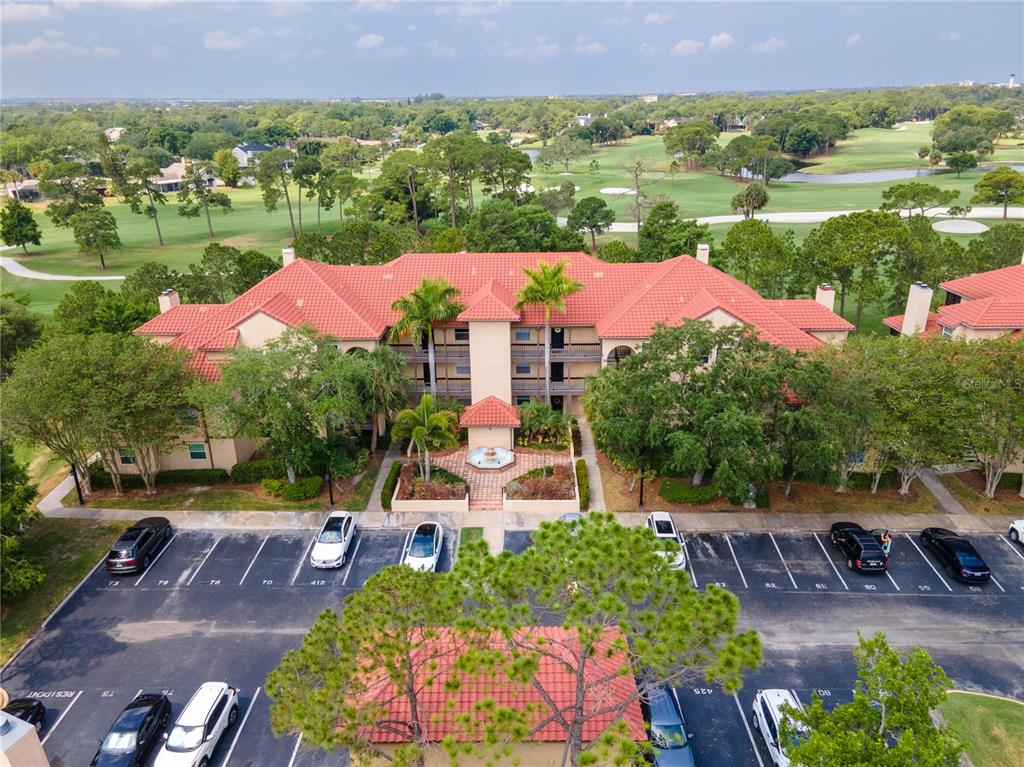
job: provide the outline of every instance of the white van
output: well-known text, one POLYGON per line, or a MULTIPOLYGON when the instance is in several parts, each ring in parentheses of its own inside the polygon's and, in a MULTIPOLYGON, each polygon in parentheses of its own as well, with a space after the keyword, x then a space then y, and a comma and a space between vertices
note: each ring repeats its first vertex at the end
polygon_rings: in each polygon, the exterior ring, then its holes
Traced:
MULTIPOLYGON (((803 710, 798 700, 788 689, 766 689, 758 692, 753 699, 752 721, 754 729, 761 733, 775 767, 789 767, 790 761, 780 737, 780 728, 787 715, 783 710, 784 706, 794 710, 803 710)), ((795 736, 797 740, 803 739, 807 733, 806 728, 798 728, 795 736)))

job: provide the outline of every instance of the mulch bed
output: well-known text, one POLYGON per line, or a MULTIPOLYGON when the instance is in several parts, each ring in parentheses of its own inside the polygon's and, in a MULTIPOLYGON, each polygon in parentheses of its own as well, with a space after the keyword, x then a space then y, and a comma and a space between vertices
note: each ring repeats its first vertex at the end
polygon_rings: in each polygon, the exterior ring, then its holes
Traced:
POLYGON ((401 469, 399 477, 397 500, 454 500, 466 498, 467 485, 437 481, 425 482, 420 478, 418 469, 413 463, 406 463, 401 469))
MULTIPOLYGON (((957 473, 955 476, 966 486, 984 497, 985 490, 985 478, 984 473, 981 469, 957 473)), ((1006 502, 1020 501, 1019 486, 1017 490, 1009 489, 996 489, 995 498, 985 500, 990 500, 1006 502)))

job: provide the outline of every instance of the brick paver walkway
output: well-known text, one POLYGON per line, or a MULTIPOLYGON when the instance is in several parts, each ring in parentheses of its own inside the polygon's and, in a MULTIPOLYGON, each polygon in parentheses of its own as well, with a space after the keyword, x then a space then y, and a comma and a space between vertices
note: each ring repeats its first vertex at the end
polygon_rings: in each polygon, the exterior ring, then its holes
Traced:
POLYGON ((456 451, 442 456, 432 456, 432 463, 465 478, 470 486, 470 501, 476 505, 486 503, 488 508, 500 509, 502 489, 513 479, 529 471, 543 466, 570 465, 569 452, 555 453, 516 452, 516 461, 511 465, 499 470, 481 470, 471 466, 466 462, 468 451, 467 446, 456 451))

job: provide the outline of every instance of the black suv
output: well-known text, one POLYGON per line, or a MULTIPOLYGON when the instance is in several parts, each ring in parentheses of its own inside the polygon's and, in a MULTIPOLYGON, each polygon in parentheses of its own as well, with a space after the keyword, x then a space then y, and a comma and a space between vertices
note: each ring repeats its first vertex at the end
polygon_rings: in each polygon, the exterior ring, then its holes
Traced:
POLYGON ((127 529, 113 545, 106 559, 106 570, 111 573, 132 573, 145 570, 162 546, 170 539, 172 532, 169 521, 162 517, 143 518, 127 529))
POLYGON ((879 573, 887 571, 888 557, 875 537, 858 524, 850 522, 837 522, 832 525, 830 533, 832 546, 843 554, 847 560, 848 569, 864 573, 879 573))
POLYGON ((923 530, 920 536, 922 541, 936 556, 943 565, 950 576, 966 583, 985 583, 991 579, 991 570, 970 542, 953 531, 943 528, 931 527, 923 530))
POLYGON ((90 764, 90 767, 138 767, 146 763, 149 751, 161 740, 171 717, 171 705, 166 695, 154 693, 142 693, 131 701, 111 727, 90 764))

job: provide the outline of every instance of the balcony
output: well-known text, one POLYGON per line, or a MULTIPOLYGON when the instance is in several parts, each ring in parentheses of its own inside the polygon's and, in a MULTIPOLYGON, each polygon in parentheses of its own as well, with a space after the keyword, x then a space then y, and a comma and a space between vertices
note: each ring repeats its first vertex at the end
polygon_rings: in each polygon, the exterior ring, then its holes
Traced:
MULTIPOLYGON (((559 381, 551 381, 550 390, 552 394, 582 394, 585 389, 585 377, 570 377, 559 381)), ((512 393, 524 395, 543 394, 546 390, 543 379, 527 378, 512 378, 512 393)))
POLYGON ((455 394, 465 394, 471 392, 471 380, 469 377, 451 378, 442 378, 437 379, 437 392, 432 392, 429 381, 415 380, 412 382, 411 391, 417 394, 430 393, 434 393, 440 395, 455 394))
MULTIPOLYGON (((556 361, 578 360, 600 361, 602 357, 601 343, 578 343, 576 344, 567 344, 560 348, 551 348, 551 360, 556 361)), ((536 359, 543 360, 544 350, 543 344, 531 343, 512 343, 511 355, 513 359, 536 359)))
MULTIPOLYGON (((470 355, 469 344, 453 345, 443 345, 435 345, 435 357, 437 361, 460 359, 468 359, 470 355)), ((391 348, 402 354, 411 361, 428 361, 428 350, 412 344, 392 344, 391 348)))

